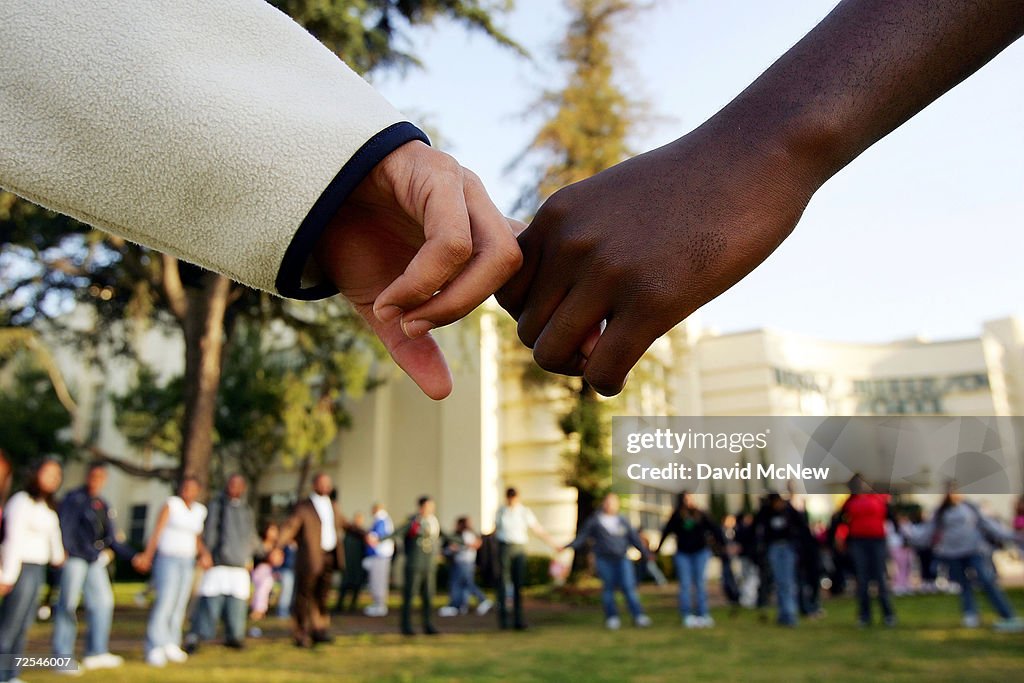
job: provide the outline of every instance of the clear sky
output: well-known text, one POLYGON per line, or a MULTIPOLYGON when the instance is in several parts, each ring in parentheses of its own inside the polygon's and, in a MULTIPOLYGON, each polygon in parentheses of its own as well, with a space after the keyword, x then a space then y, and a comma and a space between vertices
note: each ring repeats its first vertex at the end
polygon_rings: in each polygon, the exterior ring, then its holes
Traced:
MULTIPOLYGON (((798 228, 777 252, 749 277, 700 311, 702 323, 725 332, 767 326, 838 340, 877 341, 920 335, 935 339, 977 335, 982 321, 1024 312, 1024 44, 1022 39, 961 85, 871 149, 833 179, 814 197, 798 228)), ((540 121, 529 113, 540 91, 564 83, 564 69, 552 59, 553 48, 566 29, 567 12, 558 0, 518 0, 516 9, 501 24, 534 55, 531 63, 454 24, 415 33, 414 51, 422 57, 426 69, 377 79, 376 84, 395 105, 442 133, 445 148, 480 175, 501 209, 510 210, 524 180, 504 170, 526 146, 540 121)), ((691 130, 724 105, 830 11, 835 2, 728 0, 654 0, 653 6, 619 28, 619 47, 626 61, 620 80, 631 93, 646 100, 654 117, 634 138, 637 152, 663 144, 691 130)))

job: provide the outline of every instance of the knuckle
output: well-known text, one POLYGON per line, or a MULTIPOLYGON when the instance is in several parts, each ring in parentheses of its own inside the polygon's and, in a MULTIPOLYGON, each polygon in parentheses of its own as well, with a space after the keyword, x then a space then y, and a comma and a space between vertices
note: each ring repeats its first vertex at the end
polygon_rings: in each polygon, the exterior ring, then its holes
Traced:
POLYGON ((567 355, 564 350, 545 344, 538 344, 535 348, 533 354, 534 360, 539 367, 549 372, 559 373, 565 367, 567 359, 567 355))
POLYGON ((461 178, 463 174, 464 169, 454 157, 447 153, 443 152, 439 152, 436 162, 437 171, 453 178, 461 178))
POLYGON ((442 244, 444 255, 450 262, 461 263, 469 259, 472 254, 473 246, 471 236, 459 233, 447 235, 442 244))
POLYGON ((506 281, 520 269, 523 263, 523 255, 515 240, 510 240, 498 247, 494 256, 494 268, 501 277, 502 281, 506 281))

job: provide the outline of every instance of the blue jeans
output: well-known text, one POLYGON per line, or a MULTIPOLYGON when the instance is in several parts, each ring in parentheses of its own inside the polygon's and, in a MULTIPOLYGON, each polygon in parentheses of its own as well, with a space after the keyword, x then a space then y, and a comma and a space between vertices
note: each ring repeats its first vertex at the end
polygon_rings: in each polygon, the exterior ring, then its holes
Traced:
POLYGON ((775 582, 778 606, 778 623, 785 625, 796 625, 797 598, 796 561, 796 552, 792 543, 788 541, 778 541, 769 545, 767 551, 767 558, 775 582))
POLYGON ((460 609, 468 606, 469 596, 475 597, 478 602, 482 602, 487 598, 475 582, 475 563, 454 561, 450 566, 449 605, 460 609))
POLYGON ((615 598, 615 591, 620 590, 625 597, 631 614, 634 619, 643 614, 637 593, 635 571, 628 557, 605 557, 597 555, 597 573, 602 582, 602 602, 606 618, 618 616, 618 611, 615 598))
POLYGON ((894 616, 894 612, 889 595, 886 573, 886 564, 888 556, 888 550, 885 538, 851 538, 848 544, 849 551, 854 567, 857 584, 858 618, 863 623, 869 623, 871 619, 871 611, 869 587, 871 583, 876 583, 878 599, 885 617, 890 618, 894 616))
POLYGON ((974 595, 970 573, 977 579, 990 602, 1000 616, 1005 619, 1010 619, 1014 617, 1014 612, 1006 596, 998 586, 992 563, 988 558, 976 553, 965 557, 957 558, 943 558, 948 565, 950 578, 961 586, 962 611, 966 615, 978 615, 978 610, 974 595))
POLYGON ((279 617, 286 617, 290 615, 294 593, 295 581, 295 573, 293 569, 281 569, 278 571, 280 584, 280 592, 277 605, 277 613, 279 617))
POLYGON ((195 559, 162 555, 158 553, 153 565, 152 576, 152 583, 156 596, 151 609, 147 627, 146 642, 146 652, 172 645, 180 646, 184 619, 187 606, 191 593, 194 573, 195 559))
MULTIPOLYGON (((36 620, 40 594, 40 590, 46 579, 46 566, 37 564, 23 564, 18 578, 11 591, 0 604, 0 653, 14 655, 23 655, 26 644, 27 633, 36 620)), ((0 669, 0 681, 8 681, 19 676, 20 670, 12 660, 10 669, 0 669)))
POLYGON ((200 597, 192 618, 190 633, 195 635, 199 640, 209 641, 215 639, 218 622, 223 620, 226 642, 241 643, 245 637, 245 629, 248 611, 248 602, 233 596, 223 595, 200 597))
POLYGON ((77 620, 76 611, 84 596, 85 614, 88 631, 86 643, 85 656, 90 656, 107 653, 109 648, 109 638, 114 606, 114 599, 107 567, 98 561, 89 562, 82 558, 68 557, 62 569, 59 595, 54 618, 53 643, 53 653, 58 656, 74 656, 77 633, 77 620))
POLYGON ((699 616, 707 616, 708 612, 705 578, 706 567, 711 554, 710 549, 706 548, 693 553, 676 553, 674 557, 674 564, 679 583, 678 604, 680 613, 684 616, 691 614, 691 606, 690 602, 691 590, 695 593, 696 601, 696 607, 692 614, 699 616))

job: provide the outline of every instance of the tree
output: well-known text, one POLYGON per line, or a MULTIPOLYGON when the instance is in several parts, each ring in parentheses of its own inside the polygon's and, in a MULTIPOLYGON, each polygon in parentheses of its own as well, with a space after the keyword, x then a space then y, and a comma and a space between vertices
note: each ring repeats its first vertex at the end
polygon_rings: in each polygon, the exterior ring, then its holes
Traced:
MULTIPOLYGON (((541 201, 562 187, 589 177, 625 159, 632 154, 628 143, 629 131, 642 115, 642 107, 625 93, 614 81, 615 66, 620 59, 613 44, 615 24, 636 12, 635 3, 630 0, 566 0, 572 16, 566 37, 558 47, 557 56, 571 70, 563 89, 544 92, 539 103, 541 110, 548 112, 548 118, 515 165, 534 158, 539 179, 522 193, 517 207, 536 208, 541 201)), ((565 484, 577 490, 577 530, 595 510, 597 501, 611 488, 611 470, 606 409, 595 390, 580 379, 557 380, 534 365, 527 374, 558 383, 573 396, 571 409, 559 420, 560 427, 573 445, 566 454, 565 484)), ((574 560, 574 570, 581 568, 584 558, 578 553, 574 560)))
MULTIPOLYGON (((0 191, 0 325, 46 329, 48 334, 69 333, 65 338, 82 345, 108 344, 120 353, 133 354, 129 340, 135 330, 155 325, 181 333, 185 343, 180 448, 181 472, 208 481, 224 359, 239 321, 283 334, 293 344, 309 377, 319 378, 310 385, 318 410, 307 414, 320 416, 328 407, 341 410, 340 395, 363 390, 374 381, 366 367, 352 372, 352 364, 366 364, 382 350, 345 303, 335 300, 310 305, 284 301, 234 283, 222 276, 100 232, 0 191), (68 330, 62 320, 77 301, 95 312, 95 323, 90 331, 68 330)), ((521 52, 515 43, 494 26, 494 15, 509 8, 509 3, 480 0, 273 0, 272 4, 287 12, 359 73, 417 64, 409 48, 408 30, 449 17, 521 52)), ((337 415, 336 424, 344 423, 344 413, 337 415)))
POLYGON ((17 330, 0 330, 0 414, 2 421, 0 432, 0 447, 11 462, 14 482, 23 481, 33 463, 44 457, 55 457, 63 461, 75 456, 76 451, 67 431, 71 424, 71 416, 54 388, 53 377, 46 366, 49 354, 33 340, 28 346, 17 330))

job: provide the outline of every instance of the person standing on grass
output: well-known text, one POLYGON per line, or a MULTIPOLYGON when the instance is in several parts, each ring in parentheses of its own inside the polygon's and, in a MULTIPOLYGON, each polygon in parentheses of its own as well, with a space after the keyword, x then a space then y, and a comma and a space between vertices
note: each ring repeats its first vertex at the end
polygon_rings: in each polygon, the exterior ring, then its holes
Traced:
POLYGON ((619 497, 613 493, 608 493, 603 499, 599 510, 587 519, 576 538, 565 546, 565 550, 571 549, 577 552, 590 543, 597 560, 597 571, 602 583, 602 599, 606 628, 617 631, 621 626, 615 595, 615 591, 622 591, 636 627, 643 628, 651 626, 651 620, 643 611, 637 592, 635 571, 628 557, 628 551, 631 545, 643 554, 645 559, 649 559, 648 552, 636 530, 620 512, 619 497))
POLYGON ((333 482, 328 474, 320 472, 313 476, 311 495, 296 504, 290 517, 280 527, 278 547, 282 549, 293 541, 297 541, 296 574, 296 592, 292 611, 294 619, 293 634, 295 647, 309 648, 316 644, 333 642, 333 637, 329 634, 330 618, 327 602, 334 572, 344 569, 343 541, 345 521, 337 504, 331 497, 333 482))
POLYGON ((108 568, 115 556, 128 561, 138 568, 143 564, 133 548, 118 539, 113 512, 101 495, 107 480, 106 464, 97 461, 88 466, 84 485, 69 492, 60 503, 58 513, 67 558, 60 575, 60 590, 54 617, 53 654, 59 657, 74 657, 78 623, 76 614, 80 601, 84 600, 88 635, 85 652, 81 665, 85 670, 115 668, 123 665, 123 658, 109 652, 109 639, 114 607, 114 597, 108 568))
MULTIPOLYGON (((777 622, 780 626, 792 627, 797 625, 797 547, 807 519, 777 492, 768 494, 755 520, 759 545, 776 592, 778 609, 777 622)), ((769 582, 763 577, 761 581, 762 590, 758 605, 763 607, 767 600, 769 582)))
POLYGON ((495 537, 498 543, 499 560, 501 571, 498 583, 497 594, 499 628, 506 629, 513 627, 517 630, 527 630, 522 603, 522 589, 525 583, 526 569, 526 547, 530 531, 543 540, 557 552, 560 548, 541 526, 533 512, 523 504, 516 489, 511 487, 506 490, 506 504, 498 509, 495 521, 495 537), (509 624, 508 603, 508 590, 511 585, 513 608, 513 622, 509 624))
POLYGON ((724 548, 724 537, 719 526, 713 522, 706 512, 698 508, 691 495, 685 491, 677 495, 676 506, 663 527, 660 541, 654 552, 658 553, 668 537, 675 536, 676 550, 673 560, 679 585, 678 604, 681 621, 688 628, 706 628, 714 625, 714 619, 709 615, 705 577, 706 567, 712 553, 709 542, 714 541, 724 548), (695 600, 691 607, 691 594, 695 600))
POLYGON ((855 475, 849 483, 850 494, 840 510, 841 514, 849 529, 847 545, 853 563, 857 586, 858 622, 861 627, 871 626, 870 585, 875 584, 877 591, 877 598, 883 614, 884 623, 890 627, 896 625, 896 617, 890 597, 886 573, 886 562, 888 555, 886 536, 886 522, 893 519, 888 495, 870 492, 866 483, 860 475, 855 475))
POLYGON ((284 561, 284 552, 276 547, 279 531, 277 524, 269 523, 264 526, 260 535, 261 541, 259 556, 253 558, 254 566, 252 573, 253 595, 249 605, 251 619, 258 622, 265 617, 269 609, 270 598, 274 585, 274 572, 281 569, 284 561))
POLYGON ((992 562, 985 554, 989 547, 997 547, 1012 540, 1014 534, 983 514, 977 505, 964 499, 956 490, 955 484, 950 484, 944 500, 929 521, 917 526, 904 525, 903 531, 914 544, 932 545, 937 561, 948 566, 949 578, 960 586, 962 613, 962 623, 965 628, 977 628, 981 624, 973 589, 974 580, 979 583, 1000 618, 994 625, 995 630, 1010 632, 1024 632, 1024 619, 1017 617, 1006 595, 999 587, 992 562))
POLYGON ((14 658, 24 654, 28 632, 36 620, 40 591, 45 580, 47 566, 61 566, 65 560, 60 524, 56 509, 55 494, 62 482, 62 467, 56 460, 48 459, 41 462, 33 471, 25 490, 14 494, 6 504, 3 516, 3 541, 0 547, 0 596, 4 596, 0 608, 0 653, 11 658, 0 667, 0 681, 19 681, 20 667, 14 658))
POLYGON ((187 660, 188 655, 181 647, 182 631, 186 609, 192 592, 194 573, 197 560, 203 569, 209 569, 213 564, 202 538, 207 509, 198 499, 202 490, 196 477, 186 476, 180 484, 177 495, 170 497, 160 512, 155 526, 140 560, 140 565, 144 570, 152 567, 153 583, 156 596, 150 611, 145 642, 146 662, 155 667, 165 667, 168 662, 179 663, 187 660))
POLYGON ((247 486, 245 478, 239 474, 232 474, 227 479, 224 490, 210 502, 203 533, 203 543, 211 555, 213 566, 203 574, 199 587, 199 601, 193 617, 190 632, 186 638, 185 651, 191 654, 198 649, 201 642, 215 638, 218 622, 224 622, 224 645, 233 649, 243 649, 249 600, 251 596, 251 584, 250 569, 254 554, 263 554, 255 523, 255 516, 245 497, 247 486))
POLYGON ((457 518, 454 536, 462 545, 452 550, 450 568, 449 592, 449 604, 438 610, 441 617, 449 617, 467 613, 469 605, 469 598, 474 597, 477 601, 477 615, 484 615, 494 606, 475 582, 477 550, 482 546, 481 536, 473 529, 471 520, 467 515, 457 518))
POLYGON ((345 559, 343 572, 336 603, 333 612, 338 615, 344 612, 346 597, 349 597, 349 611, 354 612, 357 607, 359 594, 367 580, 366 571, 363 566, 367 545, 366 539, 368 531, 364 527, 365 519, 363 513, 358 512, 353 515, 350 523, 345 526, 345 536, 342 543, 345 559))
POLYGON ((893 595, 897 596, 908 595, 911 591, 911 573, 913 552, 908 542, 898 530, 909 523, 909 519, 904 513, 896 516, 896 522, 887 524, 886 535, 887 543, 894 570, 893 585, 893 595))
POLYGON ((367 536, 367 549, 364 561, 367 571, 372 604, 365 608, 364 615, 372 617, 382 617, 388 614, 388 602, 392 560, 395 550, 395 542, 390 537, 394 532, 393 521, 383 505, 376 503, 372 509, 373 521, 367 536))
POLYGON ((424 634, 435 635, 439 633, 432 621, 438 559, 443 544, 458 544, 457 540, 443 533, 435 513, 435 502, 430 496, 421 496, 417 501, 418 511, 409 517, 406 523, 394 531, 391 537, 402 539, 404 543, 405 563, 402 598, 401 633, 407 636, 415 635, 412 623, 412 604, 415 597, 419 595, 424 634))

